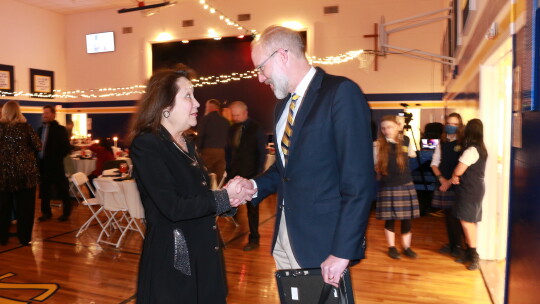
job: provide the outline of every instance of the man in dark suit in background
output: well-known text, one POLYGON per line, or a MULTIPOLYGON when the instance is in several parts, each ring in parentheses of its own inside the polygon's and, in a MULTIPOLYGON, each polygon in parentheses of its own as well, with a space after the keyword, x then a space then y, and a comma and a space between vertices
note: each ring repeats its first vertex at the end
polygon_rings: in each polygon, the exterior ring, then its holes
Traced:
POLYGON ((321 268, 324 281, 337 287, 342 273, 350 263, 354 264, 364 257, 365 245, 365 233, 374 192, 374 173, 369 106, 363 93, 357 84, 344 77, 329 75, 321 69, 312 67, 305 56, 305 46, 298 32, 279 26, 271 26, 264 31, 258 40, 252 43, 252 60, 258 72, 259 81, 269 85, 278 99, 274 115, 275 129, 274 142, 277 160, 266 172, 251 181, 241 181, 245 188, 256 187, 258 191, 252 201, 255 205, 272 193, 278 192, 278 202, 272 252, 278 269, 311 268, 321 268))
MULTIPOLYGON (((229 133, 230 151, 230 161, 227 172, 227 177, 239 176, 250 179, 261 173, 263 171, 266 154, 266 137, 262 127, 255 121, 248 117, 248 107, 243 101, 234 101, 229 106, 234 124, 230 129, 229 133)), ((247 209, 249 228, 250 231, 248 244, 242 250, 249 251, 258 248, 260 236, 258 231, 259 221, 259 210, 258 205, 254 205, 248 202, 247 209)))
POLYGON ((67 221, 71 213, 71 201, 69 195, 69 183, 65 173, 63 161, 65 156, 70 152, 70 143, 66 129, 55 120, 56 116, 56 111, 54 105, 47 105, 43 107, 43 112, 42 116, 43 126, 38 129, 38 134, 42 142, 43 150, 38 153, 41 179, 40 188, 41 208, 42 216, 37 219, 40 221, 46 221, 52 217, 52 213, 50 204, 52 189, 56 189, 56 192, 63 203, 63 214, 57 219, 60 221, 67 221))
POLYGON ((220 114, 221 104, 217 99, 210 99, 206 102, 205 109, 205 116, 199 121, 198 133, 196 143, 201 157, 210 173, 215 173, 218 184, 223 176, 226 167, 225 150, 227 147, 228 132, 230 126, 229 121, 220 114))

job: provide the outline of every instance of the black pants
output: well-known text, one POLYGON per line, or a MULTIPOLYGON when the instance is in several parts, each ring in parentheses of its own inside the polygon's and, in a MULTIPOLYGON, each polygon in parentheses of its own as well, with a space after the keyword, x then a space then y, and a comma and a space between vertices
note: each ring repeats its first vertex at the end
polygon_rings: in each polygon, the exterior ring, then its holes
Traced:
POLYGON ((69 194, 69 182, 66 176, 58 176, 54 179, 46 177, 42 177, 40 187, 41 209, 42 215, 47 215, 51 217, 52 213, 50 205, 51 195, 51 190, 55 187, 59 197, 63 203, 63 215, 67 217, 71 214, 71 202, 69 194))
POLYGON ((250 233, 249 236, 249 243, 256 244, 260 243, 259 242, 260 236, 258 231, 259 223, 259 206, 253 206, 251 202, 247 202, 246 206, 247 206, 248 221, 250 233))
POLYGON ((31 241, 34 221, 35 207, 35 200, 36 188, 31 188, 23 189, 13 192, 6 192, 0 191, 0 244, 7 243, 12 210, 15 203, 15 212, 17 220, 17 234, 20 244, 26 244, 31 241))
POLYGON ((464 235, 462 226, 460 220, 452 215, 452 209, 445 209, 444 214, 445 212, 446 218, 446 225, 449 243, 452 250, 457 246, 463 247, 463 243, 464 235))

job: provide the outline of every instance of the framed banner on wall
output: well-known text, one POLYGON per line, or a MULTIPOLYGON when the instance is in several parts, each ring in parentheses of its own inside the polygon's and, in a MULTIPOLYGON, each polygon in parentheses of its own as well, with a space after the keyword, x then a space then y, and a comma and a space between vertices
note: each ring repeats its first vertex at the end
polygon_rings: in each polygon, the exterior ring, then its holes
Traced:
POLYGON ((12 95, 14 92, 14 68, 13 66, 0 64, 0 92, 5 93, 0 95, 12 95))
POLYGON ((52 98, 54 87, 54 72, 52 71, 34 69, 30 69, 30 90, 34 97, 41 98, 52 98))

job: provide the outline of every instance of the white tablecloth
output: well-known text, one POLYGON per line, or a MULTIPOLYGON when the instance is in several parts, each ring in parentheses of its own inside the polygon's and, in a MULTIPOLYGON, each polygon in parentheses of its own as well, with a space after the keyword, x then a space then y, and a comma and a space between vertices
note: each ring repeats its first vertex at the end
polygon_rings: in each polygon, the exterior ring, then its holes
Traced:
POLYGON ((74 173, 78 172, 82 172, 87 175, 88 175, 93 171, 95 170, 96 166, 96 159, 89 159, 71 158, 71 159, 73 163, 75 172, 74 173))
MULTIPOLYGON (((136 183, 134 179, 130 179, 132 180, 116 181, 115 182, 123 193, 126 199, 128 206, 129 211, 131 216, 135 218, 144 218, 144 211, 136 183)), ((105 179, 112 180, 115 178, 107 177, 100 177, 96 179, 105 179)))

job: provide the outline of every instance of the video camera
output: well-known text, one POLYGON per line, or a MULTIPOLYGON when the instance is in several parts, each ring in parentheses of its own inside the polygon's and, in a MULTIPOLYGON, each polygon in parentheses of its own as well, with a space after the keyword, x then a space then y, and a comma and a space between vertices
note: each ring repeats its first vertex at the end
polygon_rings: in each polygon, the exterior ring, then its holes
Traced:
POLYGON ((414 114, 410 113, 404 111, 397 114, 399 115, 397 116, 404 117, 405 124, 408 125, 409 125, 412 119, 413 115, 414 114))
MULTIPOLYGON (((404 117, 405 125, 407 127, 409 127, 409 125, 412 119, 413 115, 412 113, 408 113, 405 110, 397 114, 399 115, 397 116, 404 117)), ((406 109, 410 106, 406 103, 401 103, 400 105, 406 109)))

